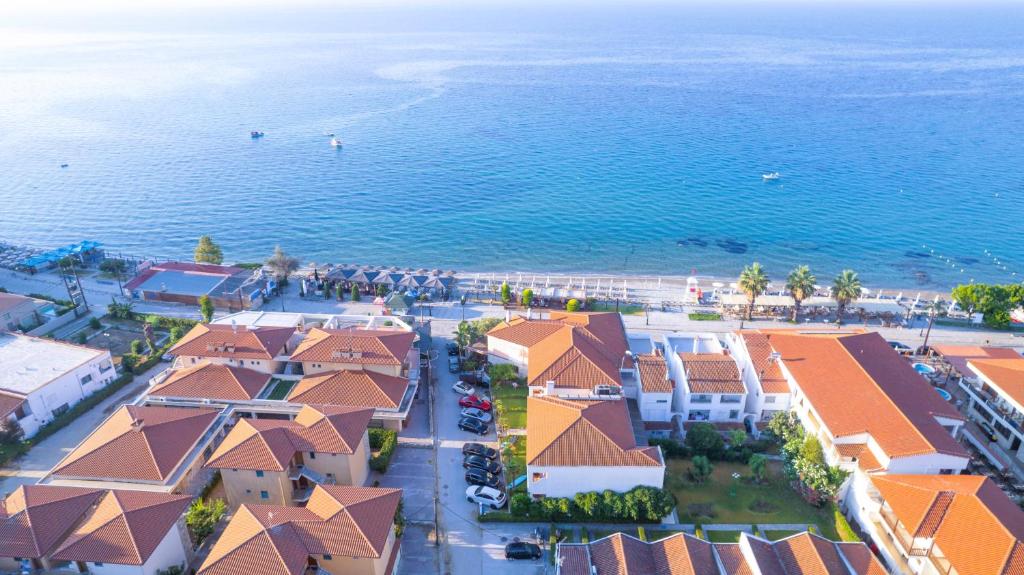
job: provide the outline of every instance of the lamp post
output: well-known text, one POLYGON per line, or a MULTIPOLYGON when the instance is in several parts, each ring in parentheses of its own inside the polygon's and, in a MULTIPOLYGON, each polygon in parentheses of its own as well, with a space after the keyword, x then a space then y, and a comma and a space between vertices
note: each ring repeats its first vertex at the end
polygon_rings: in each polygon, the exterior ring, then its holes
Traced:
POLYGON ((462 318, 461 321, 465 322, 465 307, 467 299, 465 294, 463 294, 460 298, 461 314, 462 318))

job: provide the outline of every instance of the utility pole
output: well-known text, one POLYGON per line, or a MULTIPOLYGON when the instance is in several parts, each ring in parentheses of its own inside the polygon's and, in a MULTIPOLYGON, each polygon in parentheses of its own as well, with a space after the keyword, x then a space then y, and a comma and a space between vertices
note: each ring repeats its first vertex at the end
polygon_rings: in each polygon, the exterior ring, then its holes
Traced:
POLYGON ((59 265, 59 272, 68 294, 69 298, 73 305, 73 309, 76 318, 82 315, 79 311, 79 307, 84 307, 86 312, 88 312, 88 306, 81 283, 74 266, 73 262, 68 262, 62 261, 59 265))

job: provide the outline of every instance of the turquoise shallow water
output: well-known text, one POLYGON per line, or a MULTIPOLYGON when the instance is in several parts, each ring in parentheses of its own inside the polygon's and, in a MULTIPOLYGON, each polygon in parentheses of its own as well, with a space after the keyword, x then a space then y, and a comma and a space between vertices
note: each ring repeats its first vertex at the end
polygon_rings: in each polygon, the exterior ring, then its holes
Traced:
POLYGON ((794 7, 752 12, 743 19, 724 11, 652 8, 587 12, 583 17, 563 11, 461 14, 428 13, 393 20, 385 13, 350 18, 333 12, 305 19, 268 15, 246 34, 228 25, 106 32, 28 46, 8 38, 0 62, 0 240, 46 246, 93 238, 131 253, 187 257, 198 234, 211 233, 232 260, 265 259, 276 242, 305 260, 467 269, 730 275, 754 259, 778 276, 797 263, 810 263, 822 278, 851 266, 871 285, 943 288, 961 281, 1018 281, 1024 278, 1024 146, 1024 21, 1016 8, 917 12, 810 11, 794 7), (347 143, 341 152, 329 147, 325 131, 336 132, 347 143), (760 174, 773 169, 783 173, 779 182, 764 183, 760 174), (261 141, 248 138, 252 128, 267 133, 261 141))

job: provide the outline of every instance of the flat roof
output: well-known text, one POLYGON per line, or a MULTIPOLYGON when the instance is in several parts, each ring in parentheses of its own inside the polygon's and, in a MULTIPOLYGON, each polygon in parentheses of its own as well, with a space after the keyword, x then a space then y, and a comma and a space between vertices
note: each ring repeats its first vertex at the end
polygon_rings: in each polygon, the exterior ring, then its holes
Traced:
POLYGON ((217 286, 224 282, 228 276, 170 270, 162 270, 155 273, 144 281, 138 288, 144 291, 159 292, 197 296, 205 295, 213 292, 217 286))
POLYGON ((26 395, 38 389, 54 379, 92 360, 97 360, 106 355, 107 351, 57 341, 13 334, 0 334, 0 388, 20 394, 26 395))

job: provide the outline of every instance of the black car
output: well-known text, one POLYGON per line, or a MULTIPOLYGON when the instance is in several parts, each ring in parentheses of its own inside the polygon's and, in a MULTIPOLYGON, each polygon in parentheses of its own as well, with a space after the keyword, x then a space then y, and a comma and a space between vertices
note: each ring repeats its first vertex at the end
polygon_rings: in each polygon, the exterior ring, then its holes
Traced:
POLYGON ((471 455, 475 455, 484 457, 488 459, 493 460, 498 457, 498 451, 495 449, 487 447, 479 443, 465 443, 462 449, 462 453, 464 456, 471 455))
POLYGON ((468 417, 464 417, 459 420, 458 425, 460 429, 481 435, 486 435, 489 430, 489 425, 477 419, 468 417))
POLYGON ((500 478, 481 469, 472 468, 465 471, 465 479, 468 484, 473 485, 481 485, 498 489, 502 489, 502 484, 500 478))
POLYGON ((459 349, 456 343, 451 342, 446 345, 447 351, 448 356, 454 356, 458 355, 459 349))
POLYGON ((478 455, 467 455, 463 461, 463 467, 468 469, 471 468, 481 469, 495 475, 500 474, 502 468, 501 464, 478 455))
POLYGON ((533 560, 541 558, 543 553, 540 547, 536 544, 524 542, 513 542, 506 545, 505 550, 505 556, 507 560, 519 560, 517 559, 533 560))
POLYGON ((896 351, 902 355, 908 355, 913 352, 912 348, 905 344, 901 342, 897 341, 888 341, 888 344, 896 351))

